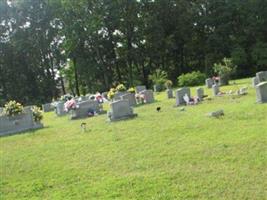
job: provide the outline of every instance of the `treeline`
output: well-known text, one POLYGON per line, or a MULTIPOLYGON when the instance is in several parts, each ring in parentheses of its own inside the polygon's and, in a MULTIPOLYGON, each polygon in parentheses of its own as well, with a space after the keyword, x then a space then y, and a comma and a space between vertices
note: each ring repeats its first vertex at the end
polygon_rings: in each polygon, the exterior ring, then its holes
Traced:
POLYGON ((47 102, 58 96, 60 91, 73 93, 77 95, 98 91, 106 91, 114 84, 123 83, 129 86, 140 84, 152 85, 148 78, 156 69, 164 70, 172 81, 176 83, 178 75, 192 71, 199 71, 204 73, 208 76, 213 73, 212 68, 214 63, 219 62, 225 57, 231 58, 233 62, 237 66, 236 77, 249 76, 262 69, 267 69, 267 0, 142 0, 11 0, 0 0, 0 105, 7 100, 14 99, 27 104, 47 102))

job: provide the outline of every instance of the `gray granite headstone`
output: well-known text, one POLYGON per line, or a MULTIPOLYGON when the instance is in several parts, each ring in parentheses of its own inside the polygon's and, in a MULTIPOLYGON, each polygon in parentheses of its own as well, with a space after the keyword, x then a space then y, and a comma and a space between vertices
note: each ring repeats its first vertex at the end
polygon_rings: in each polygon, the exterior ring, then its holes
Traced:
POLYGON ((133 111, 132 107, 130 107, 129 102, 127 99, 123 99, 125 100, 120 100, 110 103, 110 111, 108 113, 108 117, 110 121, 114 121, 121 120, 129 118, 132 118, 138 115, 136 114, 134 114, 133 111))
POLYGON ((150 103, 154 102, 154 95, 152 90, 144 90, 141 92, 139 93, 144 95, 144 102, 146 103, 150 103))
POLYGON ((137 103, 135 97, 135 93, 127 93, 129 94, 122 95, 121 98, 122 100, 127 99, 129 101, 129 105, 131 106, 135 106, 137 103))
POLYGON ((266 103, 267 101, 267 82, 263 82, 259 83, 256 87, 256 92, 257 102, 260 103, 266 103))
POLYGON ((146 90, 146 86, 144 85, 139 85, 141 86, 136 86, 136 92, 139 93, 144 90, 146 90))
POLYGON ((267 80, 267 71, 261 71, 257 73, 256 72, 256 76, 259 82, 259 83, 264 82, 266 82, 267 80))
POLYGON ((43 112, 49 112, 54 110, 53 105, 52 107, 51 103, 45 103, 47 104, 43 104, 42 107, 43 112))
POLYGON ((64 106, 64 102, 58 102, 56 105, 56 110, 55 111, 58 116, 62 116, 68 113, 66 112, 64 106))
POLYGON ((204 93, 204 89, 202 88, 197 88, 196 90, 196 94, 199 99, 202 100, 203 100, 204 93))
POLYGON ((0 107, 0 116, 1 114, 2 112, 3 114, 4 108, 3 107, 0 107))
POLYGON ((116 92, 113 99, 113 100, 117 101, 115 100, 119 100, 122 98, 120 97, 126 94, 128 94, 128 92, 124 91, 126 92, 116 92))
POLYGON ((27 111, 23 113, 15 116, 10 117, 8 116, 0 116, 0 136, 12 134, 19 132, 43 127, 43 125, 39 122, 34 122, 33 117, 32 111, 30 110, 25 110, 27 111))
POLYGON ((205 80, 206 86, 208 88, 212 88, 212 86, 214 83, 213 79, 209 78, 205 80))
POLYGON ((257 77, 253 77, 252 80, 252 87, 256 87, 257 84, 259 84, 259 81, 257 77))
POLYGON ((168 89, 166 90, 167 98, 170 99, 174 97, 173 94, 173 90, 172 89, 168 89))
POLYGON ((176 106, 182 105, 187 103, 185 101, 184 98, 185 94, 187 94, 190 99, 191 94, 190 92, 190 88, 184 87, 179 89, 177 90, 176 90, 175 94, 176 102, 176 106))
POLYGON ((104 113, 104 111, 102 109, 102 105, 101 105, 95 100, 86 100, 88 101, 84 101, 77 103, 76 109, 70 110, 71 115, 70 116, 71 119, 76 119, 81 118, 88 117, 89 110, 99 114, 104 113))
POLYGON ((219 85, 215 84, 212 86, 212 90, 213 96, 217 96, 220 91, 219 89, 219 85))

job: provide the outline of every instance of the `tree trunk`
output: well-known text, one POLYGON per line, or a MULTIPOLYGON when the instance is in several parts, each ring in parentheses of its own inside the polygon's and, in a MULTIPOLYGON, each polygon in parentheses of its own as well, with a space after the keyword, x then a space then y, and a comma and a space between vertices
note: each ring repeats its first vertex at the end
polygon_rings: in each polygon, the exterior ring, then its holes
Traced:
POLYGON ((75 57, 73 59, 74 70, 75 80, 75 87, 77 96, 80 96, 79 86, 78 77, 77 65, 77 61, 75 57))

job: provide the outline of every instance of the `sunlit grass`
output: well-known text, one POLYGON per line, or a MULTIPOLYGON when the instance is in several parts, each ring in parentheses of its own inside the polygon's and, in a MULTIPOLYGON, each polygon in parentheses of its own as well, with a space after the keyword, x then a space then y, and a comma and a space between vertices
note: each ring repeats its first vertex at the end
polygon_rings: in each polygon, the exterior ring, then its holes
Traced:
MULTIPOLYGON (((137 118, 108 124, 104 115, 86 119, 70 121, 67 117, 56 117, 53 112, 45 114, 44 122, 45 128, 32 132, 0 138, 0 168, 1 176, 0 183, 1 199, 165 199, 265 199, 267 195, 267 104, 256 104, 255 91, 250 86, 250 79, 236 80, 236 84, 221 88, 222 91, 234 90, 243 86, 249 86, 249 94, 235 99, 228 96, 214 98, 199 105, 186 107, 184 113, 172 105, 176 104, 174 99, 167 100, 165 93, 156 94, 156 102, 148 105, 138 106, 134 111, 139 114, 137 118), (218 119, 208 118, 205 114, 218 109, 224 109, 225 117, 218 119), (81 122, 86 122, 89 130, 84 134, 80 129, 81 122), (161 106, 162 112, 156 112, 156 106, 161 106)), ((211 94, 211 90, 205 88, 206 94, 211 94)), ((190 90, 195 94, 195 87, 190 90)))

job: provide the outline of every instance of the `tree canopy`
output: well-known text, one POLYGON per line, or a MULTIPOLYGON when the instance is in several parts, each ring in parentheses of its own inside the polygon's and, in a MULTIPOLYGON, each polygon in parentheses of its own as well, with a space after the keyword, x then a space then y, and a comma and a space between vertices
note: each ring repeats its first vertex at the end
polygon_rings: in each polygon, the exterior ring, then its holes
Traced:
POLYGON ((213 64, 218 63, 225 57, 232 59, 233 63, 237 66, 235 76, 240 77, 249 76, 262 69, 267 69, 267 1, 262 0, 149 0, 18 0, 0 0, 0 105, 6 101, 13 99, 26 104, 38 104, 50 101, 63 93, 69 92, 78 95, 100 91, 106 91, 115 84, 122 83, 129 87, 139 84, 151 85, 149 76, 159 69, 166 71, 169 79, 175 83, 179 75, 192 71, 199 71, 209 76, 213 74, 213 64))

